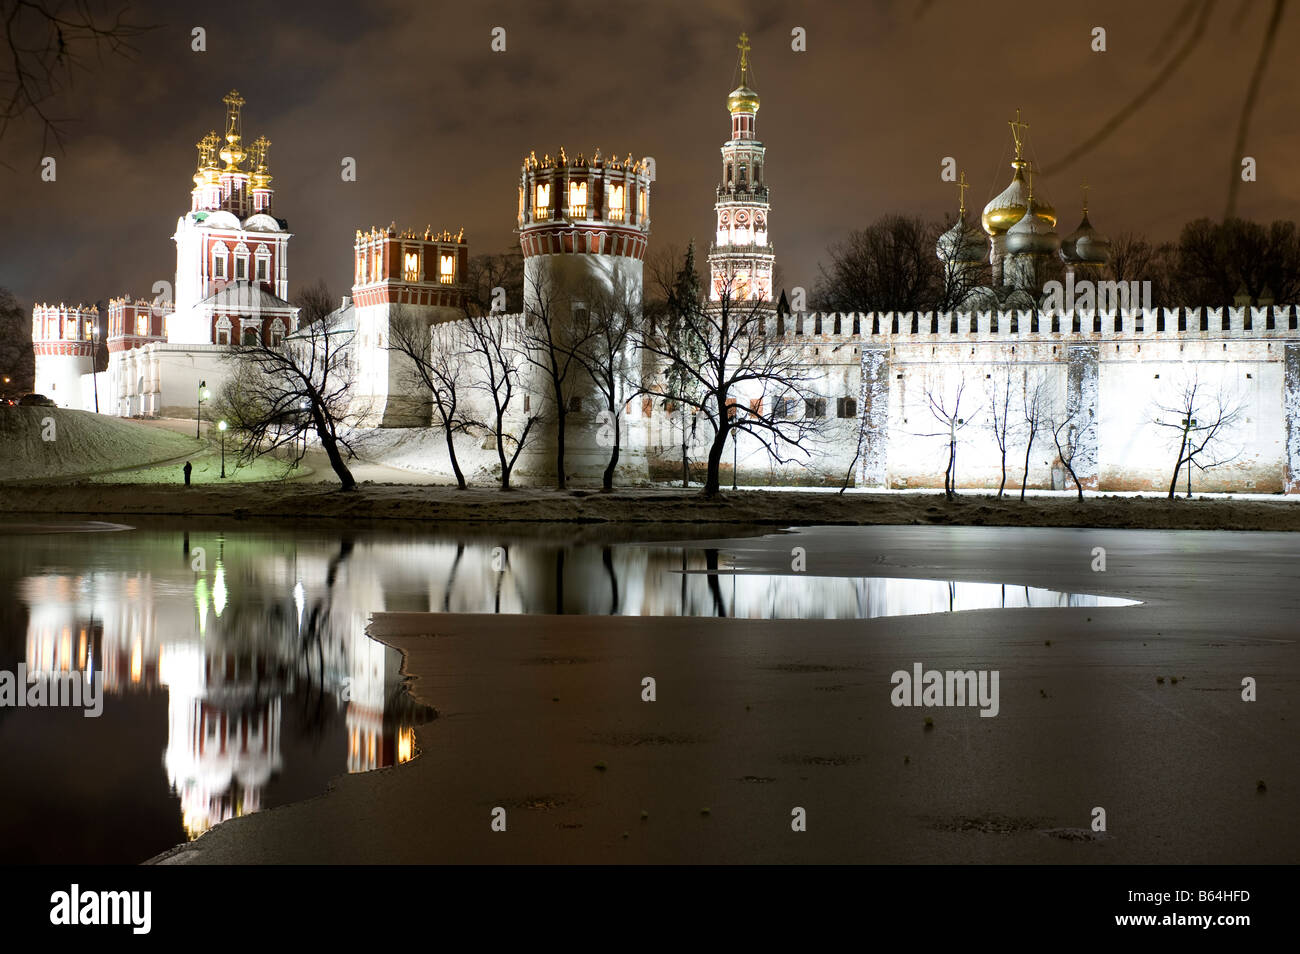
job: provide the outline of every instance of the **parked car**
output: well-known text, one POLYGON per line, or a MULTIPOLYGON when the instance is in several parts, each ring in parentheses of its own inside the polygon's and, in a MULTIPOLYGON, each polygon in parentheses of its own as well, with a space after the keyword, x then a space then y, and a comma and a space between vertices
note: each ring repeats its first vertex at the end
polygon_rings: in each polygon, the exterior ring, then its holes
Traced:
POLYGON ((58 406, 53 400, 42 394, 30 393, 21 397, 18 401, 18 406, 31 406, 54 407, 58 406))

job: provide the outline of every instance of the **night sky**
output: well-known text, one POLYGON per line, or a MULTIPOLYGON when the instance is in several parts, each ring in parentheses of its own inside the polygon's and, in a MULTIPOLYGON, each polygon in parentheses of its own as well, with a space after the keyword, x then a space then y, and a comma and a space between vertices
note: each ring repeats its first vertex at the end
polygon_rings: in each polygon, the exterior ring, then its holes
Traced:
MULTIPOLYGON (((263 4, 237 0, 178 13, 185 5, 152 0, 132 4, 134 20, 161 25, 137 41, 137 59, 106 58, 53 105, 70 122, 56 183, 39 181, 40 131, 29 122, 0 141, 1 282, 27 307, 34 300, 94 300, 124 293, 147 296, 154 281, 174 278, 174 221, 188 209, 198 139, 209 129, 223 130, 222 96, 233 86, 245 96, 244 140, 268 136, 277 215, 290 221, 290 291, 321 277, 337 295, 350 286, 353 230, 374 225, 465 229, 473 254, 512 246, 519 162, 530 149, 656 157, 651 247, 709 242, 720 145, 730 131, 724 101, 736 81, 737 33, 752 36, 753 84, 762 97, 757 136, 767 145, 773 241, 786 286, 813 286, 828 243, 888 212, 937 218, 955 213, 956 187, 939 181, 940 158, 953 155, 972 181, 969 202, 976 212, 1009 181, 1010 119, 1019 105, 1029 125, 1030 154, 1047 170, 1038 187, 1057 206, 1062 236, 1078 223, 1079 182, 1089 180, 1093 223, 1110 236, 1130 229, 1171 240, 1189 218, 1221 216, 1234 169, 1233 134, 1272 3, 1219 2, 1193 55, 1149 102, 1091 153, 1062 171, 1051 168, 1147 85, 1188 36, 1199 1, 1038 4, 949 0, 831 3, 676 0, 634 4, 377 2, 263 4), (791 52, 789 35, 796 25, 807 30, 807 53, 791 52), (207 53, 189 51, 193 26, 207 28, 207 53), (507 28, 507 53, 489 50, 493 26, 507 28), (343 156, 357 158, 358 182, 340 181, 343 156), (1107 28, 1107 53, 1089 49, 1094 26, 1107 28)), ((1288 74, 1289 51, 1300 39, 1300 11, 1288 9, 1260 90, 1246 152, 1258 160, 1259 181, 1241 186, 1239 213, 1260 220, 1300 217, 1296 84, 1288 74)))

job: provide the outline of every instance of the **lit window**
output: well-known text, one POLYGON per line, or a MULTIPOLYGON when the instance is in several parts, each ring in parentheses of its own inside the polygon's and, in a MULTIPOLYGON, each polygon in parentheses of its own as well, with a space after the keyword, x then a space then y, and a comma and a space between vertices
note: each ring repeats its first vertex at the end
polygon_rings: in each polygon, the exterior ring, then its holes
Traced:
POLYGON ((148 329, 148 316, 143 314, 137 316, 136 323, 136 334, 139 336, 147 336, 149 332, 148 329))
POLYGON ((452 284, 455 277, 455 259, 453 254, 442 254, 440 257, 440 282, 443 284, 452 284))
POLYGON ((404 257, 404 280, 408 282, 414 282, 419 280, 419 257, 418 252, 407 252, 404 257))
POLYGON ((646 191, 641 189, 638 193, 638 216, 643 217, 646 215, 647 207, 646 191))
POLYGON ((575 217, 585 217, 587 206, 587 184, 583 182, 571 182, 569 190, 569 215, 575 217))
POLYGON ((542 219, 550 218, 550 185, 546 183, 537 183, 535 191, 535 197, 534 210, 535 218, 542 219))
POLYGON ((622 185, 615 185, 610 188, 609 211, 609 217, 611 221, 623 221, 625 216, 625 187, 622 185))
POLYGON ((372 262, 372 271, 371 280, 377 282, 381 280, 382 274, 382 260, 379 249, 375 248, 373 251, 372 262))

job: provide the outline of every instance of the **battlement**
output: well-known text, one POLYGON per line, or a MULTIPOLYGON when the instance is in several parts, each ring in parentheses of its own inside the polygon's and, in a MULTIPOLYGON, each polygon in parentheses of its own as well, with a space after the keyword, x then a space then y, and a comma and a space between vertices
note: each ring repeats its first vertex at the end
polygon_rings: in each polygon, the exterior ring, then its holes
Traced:
POLYGON ((436 233, 430 226, 423 230, 398 230, 394 223, 385 228, 372 228, 368 231, 357 230, 354 248, 354 275, 353 298, 359 307, 388 303, 454 308, 462 307, 469 252, 463 229, 456 233, 445 230, 436 233))
POLYGON ((33 307, 32 342, 37 345, 47 342, 93 342, 97 336, 98 310, 96 306, 79 304, 75 305, 39 303, 33 307))
POLYGON ((1256 307, 1170 308, 1050 311, 1046 310, 832 313, 799 312, 785 316, 771 315, 766 322, 767 335, 802 342, 840 343, 931 342, 953 340, 1055 340, 1064 338, 1090 342, 1106 340, 1152 338, 1182 340, 1234 338, 1300 338, 1300 305, 1256 307))
MULTIPOLYGON (((571 159, 562 148, 555 159, 548 154, 539 160, 534 152, 524 159, 519 183, 517 224, 522 234, 525 254, 546 254, 575 251, 574 247, 560 248, 540 247, 530 251, 530 236, 545 246, 546 233, 558 227, 586 226, 597 234, 607 231, 641 233, 649 231, 649 191, 654 177, 652 163, 647 159, 633 160, 630 154, 623 160, 604 158, 598 148, 590 161, 581 154, 571 159)), ((578 251, 593 251, 587 241, 578 251)))

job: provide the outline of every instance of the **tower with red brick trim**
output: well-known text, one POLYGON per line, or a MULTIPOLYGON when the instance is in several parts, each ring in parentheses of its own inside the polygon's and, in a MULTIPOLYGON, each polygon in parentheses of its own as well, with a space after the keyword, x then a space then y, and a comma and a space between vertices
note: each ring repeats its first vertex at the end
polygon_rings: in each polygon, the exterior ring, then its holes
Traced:
POLYGON ((190 212, 178 219, 176 233, 175 314, 168 323, 168 343, 186 345, 228 345, 256 340, 272 345, 296 328, 296 310, 288 303, 287 248, 291 235, 284 220, 274 217, 272 179, 267 166, 270 143, 264 136, 245 144, 242 129, 243 97, 233 89, 224 99, 226 114, 224 135, 211 131, 198 142, 198 167, 194 175, 190 212))
MULTIPOLYGON (((530 154, 523 162, 518 191, 518 224, 524 263, 524 324, 549 315, 562 339, 566 322, 583 323, 597 296, 609 295, 638 309, 641 305, 643 263, 650 230, 650 191, 655 177, 653 159, 604 157, 598 148, 590 159, 581 154, 570 158, 562 147, 557 156, 530 154)), ((578 368, 566 380, 565 469, 568 476, 582 478, 599 477, 610 457, 607 437, 613 430, 600 418, 605 405, 590 378, 578 368)), ((555 477, 558 425, 553 390, 546 376, 534 367, 527 386, 530 405, 543 416, 519 463, 520 473, 540 482, 555 477)), ((631 476, 644 475, 644 457, 624 453, 619 466, 631 476)), ((631 427, 622 426, 622 439, 630 442, 631 427)))
POLYGON ((728 95, 727 105, 731 126, 730 138, 721 146, 722 179, 716 191, 715 213, 716 233, 709 255, 711 300, 718 301, 729 286, 731 299, 770 301, 772 297, 774 254, 769 237, 770 201, 765 175, 765 146, 756 139, 755 124, 760 102, 758 94, 747 85, 750 46, 747 34, 740 35, 740 85, 728 95))
POLYGON ((432 422, 432 397, 406 355, 390 349, 394 322, 410 317, 428 326, 464 317, 465 294, 469 252, 463 232, 398 230, 395 223, 384 229, 357 230, 354 248, 354 283, 350 302, 344 304, 342 311, 350 309, 355 335, 354 400, 360 419, 368 425, 392 427, 426 427, 432 422))
POLYGON ((32 339, 35 356, 35 393, 43 394, 63 408, 83 409, 82 375, 93 374, 96 331, 99 315, 96 306, 53 304, 34 305, 32 339))

